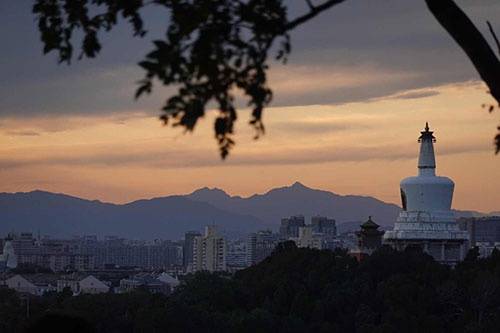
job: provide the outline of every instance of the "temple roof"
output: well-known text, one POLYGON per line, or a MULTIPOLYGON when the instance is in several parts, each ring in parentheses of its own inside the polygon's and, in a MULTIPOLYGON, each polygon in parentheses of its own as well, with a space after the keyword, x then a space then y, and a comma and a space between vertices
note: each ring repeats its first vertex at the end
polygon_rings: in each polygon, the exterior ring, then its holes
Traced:
POLYGON ((369 218, 365 223, 361 224, 361 228, 364 229, 378 229, 379 227, 379 225, 374 222, 371 217, 370 215, 369 218))

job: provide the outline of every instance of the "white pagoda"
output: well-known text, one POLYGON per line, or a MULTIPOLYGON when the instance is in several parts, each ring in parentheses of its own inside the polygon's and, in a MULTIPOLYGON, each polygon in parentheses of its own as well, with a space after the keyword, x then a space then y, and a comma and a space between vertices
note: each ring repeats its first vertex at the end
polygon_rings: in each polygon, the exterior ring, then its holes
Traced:
POLYGON ((460 230, 451 207, 454 187, 454 183, 450 178, 437 176, 435 172, 436 167, 433 143, 437 142, 427 123, 418 140, 420 144, 420 151, 418 163, 418 176, 403 179, 400 184, 402 203, 403 208, 392 231, 387 231, 384 236, 384 243, 389 245, 398 250, 402 250, 408 247, 419 247, 439 262, 453 265, 465 257, 468 245, 468 232, 460 230))

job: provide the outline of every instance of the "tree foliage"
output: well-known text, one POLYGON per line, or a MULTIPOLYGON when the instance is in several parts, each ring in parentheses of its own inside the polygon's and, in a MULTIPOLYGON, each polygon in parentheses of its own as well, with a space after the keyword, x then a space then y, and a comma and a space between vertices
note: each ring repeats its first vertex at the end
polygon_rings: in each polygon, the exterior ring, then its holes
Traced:
MULTIPOLYGON (((165 85, 173 85, 178 87, 177 93, 166 101, 161 119, 166 123, 172 120, 174 126, 181 126, 189 131, 193 130, 199 118, 203 117, 210 102, 216 102, 219 113, 214 125, 215 134, 223 158, 235 142, 231 137, 237 117, 235 105, 235 95, 239 89, 247 98, 252 111, 250 123, 256 130, 256 137, 265 132, 261 119, 263 109, 272 100, 272 93, 267 84, 267 73, 269 53, 272 45, 278 43, 275 58, 285 61, 290 48, 286 10, 282 0, 252 0, 246 1, 224 0, 217 1, 209 0, 188 1, 184 0, 159 0, 148 3, 167 8, 170 12, 164 40, 153 40, 154 48, 139 65, 146 71, 144 79, 139 82, 136 98, 151 92, 155 79, 165 85)), ((146 33, 140 11, 147 3, 140 0, 125 1, 117 0, 88 0, 76 1, 58 0, 54 1, 38 0, 33 8, 45 47, 44 52, 57 51, 61 62, 70 62, 73 54, 72 37, 76 30, 82 30, 84 34, 81 44, 81 57, 95 57, 102 47, 97 34, 102 30, 109 31, 116 25, 120 16, 130 21, 136 36, 143 37, 146 33)))
POLYGON ((12 290, 0 289, 0 331, 5 332, 39 332, 48 327, 57 332, 189 332, 338 332, 497 332, 500 322, 500 252, 495 252, 486 259, 478 258, 477 253, 471 252, 464 261, 454 268, 437 263, 430 256, 415 250, 399 252, 385 246, 360 263, 342 250, 331 251, 300 248, 288 243, 281 246, 268 258, 259 264, 230 276, 205 272, 201 272, 188 277, 170 297, 140 290, 128 294, 72 295, 52 293, 30 299, 32 318, 25 320, 25 303, 12 290))
MULTIPOLYGON (((284 62, 291 50, 289 31, 345 0, 304 0, 308 7, 309 11, 295 18, 288 17, 285 0, 90 0, 36 0, 33 7, 44 46, 44 54, 53 51, 58 53, 60 62, 69 62, 73 59, 75 35, 83 35, 79 47, 79 58, 96 56, 102 48, 99 33, 110 31, 122 17, 131 24, 135 36, 144 37, 147 33, 141 12, 147 6, 161 7, 167 10, 165 39, 153 40, 154 47, 139 64, 145 70, 145 77, 140 81, 135 96, 151 93, 155 82, 176 87, 178 91, 165 101, 161 118, 165 122, 192 132, 198 120, 205 115, 207 108, 215 104, 219 112, 214 124, 214 130, 222 158, 226 157, 233 145, 234 124, 237 119, 236 96, 244 94, 252 111, 250 123, 255 129, 257 138, 265 132, 261 114, 272 99, 272 89, 267 85, 268 58, 273 57, 284 62)), ((493 97, 500 103, 500 62, 484 38, 453 0, 425 0, 431 12, 468 55, 490 90, 493 97)), ((500 150, 500 133, 495 139, 498 154, 500 150)))

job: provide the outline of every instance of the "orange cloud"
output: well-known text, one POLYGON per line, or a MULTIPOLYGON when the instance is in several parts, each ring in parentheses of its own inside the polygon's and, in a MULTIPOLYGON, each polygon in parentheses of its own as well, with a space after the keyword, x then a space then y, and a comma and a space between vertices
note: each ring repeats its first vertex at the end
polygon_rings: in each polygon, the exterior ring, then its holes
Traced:
POLYGON ((458 85, 450 85, 409 91, 360 103, 269 108, 264 116, 268 134, 258 141, 252 140, 252 130, 243 120, 250 115, 244 110, 237 127, 237 146, 226 163, 219 159, 212 131, 213 113, 208 113, 193 134, 184 134, 178 129, 165 128, 157 119, 140 112, 125 112, 121 116, 38 118, 24 120, 4 119, 0 128, 0 191, 25 191, 38 188, 116 202, 122 202, 139 198, 187 192, 202 186, 217 186, 236 194, 247 195, 300 180, 311 186, 340 193, 372 195, 387 201, 399 203, 398 184, 400 179, 416 172, 417 137, 425 122, 429 121, 437 136, 438 172, 452 177, 457 184, 455 207, 461 209, 498 210, 500 178, 498 159, 493 153, 492 140, 495 130, 494 117, 479 107, 490 99, 481 84, 471 82, 458 85), (12 135, 33 132, 41 135, 12 135))

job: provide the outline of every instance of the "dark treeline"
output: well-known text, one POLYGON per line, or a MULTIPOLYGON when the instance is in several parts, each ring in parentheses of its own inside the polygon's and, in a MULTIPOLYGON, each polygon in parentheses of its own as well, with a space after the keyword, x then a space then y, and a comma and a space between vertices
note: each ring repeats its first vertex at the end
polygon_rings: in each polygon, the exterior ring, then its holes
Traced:
POLYGON ((142 291, 126 294, 111 294, 72 296, 68 293, 50 294, 30 300, 30 319, 26 320, 26 301, 18 298, 11 290, 0 290, 0 332, 201 332, 451 332, 498 332, 500 325, 500 253, 496 251, 487 259, 478 259, 476 251, 471 251, 464 262, 453 268, 436 263, 432 258, 416 250, 397 252, 389 248, 382 248, 360 264, 341 249, 335 252, 296 248, 293 243, 288 242, 280 245, 271 257, 259 264, 230 276, 202 273, 192 275, 171 296, 155 295, 142 291))

